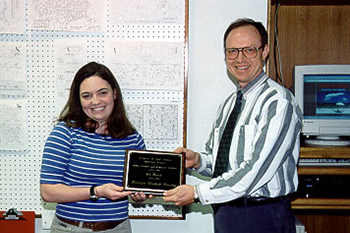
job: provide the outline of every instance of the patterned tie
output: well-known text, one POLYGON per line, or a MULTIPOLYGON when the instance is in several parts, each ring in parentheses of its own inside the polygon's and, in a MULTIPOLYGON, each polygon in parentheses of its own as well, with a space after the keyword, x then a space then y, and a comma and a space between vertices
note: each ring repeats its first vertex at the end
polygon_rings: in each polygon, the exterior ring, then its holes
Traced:
POLYGON ((226 124, 220 143, 214 171, 213 175, 213 179, 214 178, 221 175, 225 172, 227 171, 229 158, 229 153, 234 129, 236 121, 241 109, 241 107, 242 93, 240 89, 237 93, 236 101, 233 109, 226 124))

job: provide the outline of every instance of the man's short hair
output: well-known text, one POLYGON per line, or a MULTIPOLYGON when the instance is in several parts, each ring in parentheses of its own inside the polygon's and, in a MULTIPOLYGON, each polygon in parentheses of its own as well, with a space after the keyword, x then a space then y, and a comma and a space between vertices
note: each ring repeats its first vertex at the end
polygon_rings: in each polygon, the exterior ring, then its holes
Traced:
POLYGON ((224 45, 224 49, 226 49, 226 40, 228 36, 229 33, 234 29, 239 28, 237 27, 247 26, 251 25, 257 29, 260 35, 261 39, 262 47, 263 47, 268 44, 268 36, 267 32, 265 28, 261 22, 257 22, 251 19, 247 18, 240 18, 230 24, 228 28, 227 28, 223 39, 224 45))

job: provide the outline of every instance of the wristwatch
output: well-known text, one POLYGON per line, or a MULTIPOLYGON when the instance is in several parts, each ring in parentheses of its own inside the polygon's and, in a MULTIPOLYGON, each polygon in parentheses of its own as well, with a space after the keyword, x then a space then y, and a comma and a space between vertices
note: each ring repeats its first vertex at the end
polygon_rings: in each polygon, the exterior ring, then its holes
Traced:
POLYGON ((197 186, 194 186, 194 194, 193 199, 194 197, 194 203, 199 203, 200 202, 199 199, 199 195, 197 190, 197 186))
POLYGON ((95 189, 96 185, 94 185, 90 187, 90 200, 94 202, 96 202, 98 199, 98 197, 95 193, 95 189))

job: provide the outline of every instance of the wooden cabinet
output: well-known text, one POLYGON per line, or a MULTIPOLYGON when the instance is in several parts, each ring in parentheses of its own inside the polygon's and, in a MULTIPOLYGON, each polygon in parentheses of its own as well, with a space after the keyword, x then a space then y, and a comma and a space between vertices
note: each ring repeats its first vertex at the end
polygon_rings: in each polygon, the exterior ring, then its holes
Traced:
MULTIPOLYGON (((328 64, 350 64, 350 0, 269 0, 268 5, 268 26, 270 53, 267 63, 267 73, 269 77, 282 84, 281 77, 285 86, 293 92, 293 69, 295 65, 328 64)), ((307 233, 350 233, 350 193, 349 199, 345 198, 341 199, 315 198, 298 198, 292 201, 292 207, 297 217, 302 221, 305 226, 307 233)), ((300 156, 306 158, 350 158, 350 148, 320 148, 302 147, 300 156)), ((298 172, 301 175, 350 175, 350 167, 313 167, 299 167, 298 172)), ((349 187, 344 187, 344 192, 348 192, 349 187)))
MULTIPOLYGON (((347 159, 350 158, 350 147, 300 147, 300 158, 318 158, 322 159, 333 158, 343 158, 347 159)), ((298 174, 301 175, 350 175, 350 167, 344 166, 302 166, 298 168, 298 174)))
POLYGON ((270 0, 268 10, 268 26, 270 53, 267 65, 267 72, 269 77, 281 83, 277 77, 282 76, 286 87, 292 90, 293 80, 293 69, 295 65, 326 64, 350 64, 350 0, 345 0, 270 0), (275 38, 277 33, 277 41, 275 38))
MULTIPOLYGON (((349 187, 344 187, 344 192, 349 192, 349 198, 297 198, 292 201, 292 207, 297 217, 305 226, 307 233, 332 233, 337 232, 346 233, 350 233, 350 192, 348 191, 349 187)), ((339 147, 327 148, 301 147, 300 158, 350 158, 350 148, 346 147, 343 148, 339 147)), ((298 166, 298 175, 323 175, 346 176, 350 175, 350 167, 344 166, 298 166)))
MULTIPOLYGON (((292 201, 293 209, 346 209, 350 210, 350 192, 346 190, 349 187, 344 187, 344 192, 349 192, 349 198, 336 199, 318 198, 299 198, 292 201)), ((323 159, 328 158, 350 158, 350 148, 345 147, 343 148, 341 147, 325 148, 301 147, 300 158, 319 158, 323 159)), ((350 175, 350 166, 300 166, 298 169, 298 175, 332 175, 336 176, 343 175, 350 175)))

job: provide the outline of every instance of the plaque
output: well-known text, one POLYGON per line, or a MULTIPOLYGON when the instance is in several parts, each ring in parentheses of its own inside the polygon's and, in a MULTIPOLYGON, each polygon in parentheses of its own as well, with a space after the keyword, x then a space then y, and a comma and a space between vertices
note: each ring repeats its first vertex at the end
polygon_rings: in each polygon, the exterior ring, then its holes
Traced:
POLYGON ((126 154, 124 170, 123 185, 125 191, 141 192, 158 196, 162 196, 164 192, 174 188, 185 183, 185 155, 182 153, 165 152, 161 151, 137 150, 126 150, 126 154))

